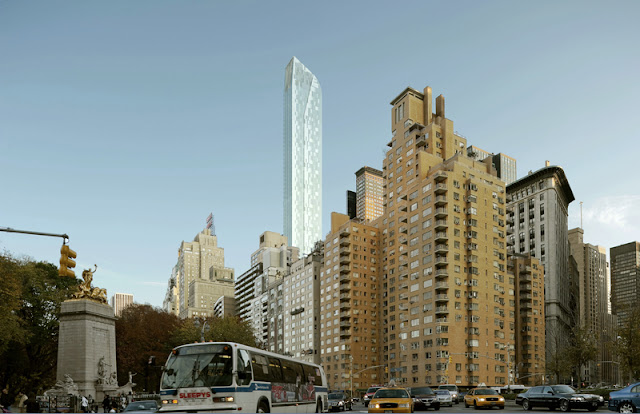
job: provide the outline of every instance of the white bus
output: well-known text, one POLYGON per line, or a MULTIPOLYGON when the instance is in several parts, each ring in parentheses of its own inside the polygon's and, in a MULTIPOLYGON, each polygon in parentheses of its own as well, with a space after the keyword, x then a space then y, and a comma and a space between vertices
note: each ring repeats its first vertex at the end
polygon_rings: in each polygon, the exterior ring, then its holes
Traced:
POLYGON ((326 411, 328 404, 326 376, 321 366, 301 361, 285 356, 235 343, 210 342, 184 345, 173 349, 164 367, 160 388, 162 404, 159 412, 184 412, 213 411, 301 413, 326 411))

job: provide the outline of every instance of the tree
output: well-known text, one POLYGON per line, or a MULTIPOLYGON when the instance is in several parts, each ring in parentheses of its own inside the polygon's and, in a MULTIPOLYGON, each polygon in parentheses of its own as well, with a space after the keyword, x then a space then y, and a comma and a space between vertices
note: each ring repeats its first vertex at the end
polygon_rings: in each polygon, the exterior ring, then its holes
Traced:
POLYGON ((172 341, 173 334, 182 322, 174 315, 148 305, 133 304, 125 308, 116 323, 116 352, 119 383, 123 384, 129 381, 128 372, 137 373, 135 389, 140 390, 145 388, 148 390, 157 389, 159 374, 158 364, 165 360, 172 348, 179 344, 172 341), (150 364, 149 360, 156 360, 155 364, 150 364))
MULTIPOLYGON (((250 323, 241 319, 240 317, 232 316, 225 316, 224 318, 212 317, 206 318, 207 325, 209 326, 209 330, 204 334, 205 341, 222 342, 235 342, 254 347, 256 346, 255 337, 250 323)), ((175 332, 174 341, 181 344, 199 342, 202 327, 198 328, 195 324, 193 319, 184 319, 179 329, 175 332)))
MULTIPOLYGON (((598 356, 597 337, 586 327, 575 326, 571 333, 570 346, 568 350, 568 359, 573 367, 577 368, 579 377, 583 376, 581 368, 591 361, 596 361, 598 356)), ((580 378, 581 382, 584 378, 580 378)))
POLYGON ((615 348, 616 354, 619 358, 620 366, 623 374, 623 378, 628 378, 628 383, 636 379, 640 378, 640 330, 638 327, 638 321, 640 321, 640 304, 635 304, 629 307, 628 317, 626 321, 619 330, 615 348))
POLYGON ((14 389, 21 389, 28 392, 42 390, 55 384, 59 327, 58 317, 61 303, 68 298, 79 282, 77 279, 59 277, 57 267, 50 263, 36 262, 29 258, 16 259, 5 253, 0 256, 0 325, 3 329, 0 345, 0 383, 7 384, 14 389))
POLYGON ((571 374, 571 365, 569 355, 569 344, 564 333, 565 331, 559 323, 552 321, 547 324, 545 332, 546 336, 546 372, 552 374, 555 378, 555 383, 564 383, 562 380, 571 374))
POLYGON ((27 332, 22 325, 17 312, 20 307, 20 300, 22 289, 21 278, 19 277, 20 267, 19 262, 11 257, 7 253, 0 256, 0 326, 3 326, 0 330, 0 356, 5 352, 11 341, 24 342, 27 332))

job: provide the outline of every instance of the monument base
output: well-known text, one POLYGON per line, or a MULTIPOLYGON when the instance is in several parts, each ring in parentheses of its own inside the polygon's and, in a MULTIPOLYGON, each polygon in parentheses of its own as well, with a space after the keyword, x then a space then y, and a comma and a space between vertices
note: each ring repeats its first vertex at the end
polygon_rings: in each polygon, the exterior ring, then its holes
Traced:
POLYGON ((60 330, 58 352, 57 381, 64 381, 66 375, 70 376, 78 388, 78 393, 98 401, 98 387, 101 387, 102 399, 104 395, 104 390, 117 390, 117 377, 115 331, 115 318, 113 308, 107 304, 88 299, 71 299, 62 303, 60 317, 60 330))
POLYGON ((118 397, 118 385, 96 385, 95 388, 96 395, 94 398, 97 404, 101 404, 105 396, 106 395, 110 397, 118 397))

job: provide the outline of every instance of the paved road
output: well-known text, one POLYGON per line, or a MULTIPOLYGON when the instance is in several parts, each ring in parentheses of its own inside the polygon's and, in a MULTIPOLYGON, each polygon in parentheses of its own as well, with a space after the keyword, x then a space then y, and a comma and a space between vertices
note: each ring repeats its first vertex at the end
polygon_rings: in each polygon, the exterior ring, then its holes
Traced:
MULTIPOLYGON (((501 410, 496 408, 490 409, 475 410, 471 407, 467 408, 464 407, 464 403, 454 404, 453 407, 442 407, 437 413, 455 413, 478 412, 488 413, 489 412, 494 412, 502 414, 510 413, 525 414, 521 406, 515 404, 514 400, 506 400, 505 409, 501 410)), ((352 413, 366 413, 367 410, 362 403, 358 404, 354 404, 352 413)), ((546 412, 551 413, 552 411, 542 408, 534 408, 532 412, 546 412)), ((596 412, 609 412, 606 405, 601 407, 596 412)), ((588 413, 588 410, 572 410, 571 413, 588 413)), ((430 412, 434 412, 434 410, 427 410, 430 412)))

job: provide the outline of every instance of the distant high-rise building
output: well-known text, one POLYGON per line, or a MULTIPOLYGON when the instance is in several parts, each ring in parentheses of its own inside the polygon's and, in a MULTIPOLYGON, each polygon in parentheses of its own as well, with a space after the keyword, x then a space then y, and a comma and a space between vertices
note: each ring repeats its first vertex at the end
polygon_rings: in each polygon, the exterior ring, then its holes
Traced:
POLYGON ((608 276, 608 264, 606 258, 606 249, 601 246, 584 243, 584 230, 580 228, 575 228, 568 231, 570 253, 576 261, 579 278, 579 321, 581 326, 585 326, 593 332, 600 332, 602 328, 602 318, 609 310, 608 276))
POLYGON ((617 315, 619 325, 624 326, 627 322, 629 318, 631 307, 640 303, 640 242, 636 241, 617 246, 610 249, 611 271, 611 297, 613 313, 617 315))
POLYGON ((599 354, 598 361, 591 361, 583 366, 580 377, 592 383, 604 382, 615 383, 617 367, 610 363, 612 356, 609 349, 610 345, 609 335, 605 335, 607 327, 611 320, 609 301, 609 274, 605 247, 584 243, 584 230, 580 228, 575 228, 568 231, 570 254, 575 260, 578 274, 579 310, 579 322, 581 326, 589 330, 595 337, 599 354))
POLYGON ((111 299, 111 306, 113 307, 115 316, 119 317, 124 309, 129 305, 133 304, 133 295, 125 293, 115 293, 111 299))
MULTIPOLYGON (((321 293, 320 282, 324 258, 324 246, 322 242, 316 244, 316 248, 308 255, 292 263, 289 274, 283 278, 283 305, 282 309, 284 338, 283 347, 284 353, 292 355, 298 359, 320 364, 321 356, 321 329, 318 323, 321 319, 321 308, 320 303, 321 293)), ((279 301, 273 305, 279 306, 279 301)))
MULTIPOLYGON (((288 240, 286 236, 270 231, 266 231, 260 235, 259 248, 251 255, 251 268, 238 277, 235 293, 236 303, 236 314, 252 324, 256 338, 263 346, 269 346, 271 340, 274 344, 272 349, 277 352, 282 346, 282 334, 278 342, 276 333, 278 329, 282 330, 282 314, 279 319, 275 315, 273 322, 269 316, 274 314, 274 310, 270 309, 269 289, 278 281, 282 280, 288 273, 292 263, 298 260, 299 248, 288 246, 288 240)), ((282 295, 281 288, 278 295, 282 295)))
POLYGON ((196 316, 213 316, 215 303, 222 296, 234 297, 234 269, 224 267, 224 249, 217 246, 217 236, 212 235, 210 228, 206 228, 196 235, 193 242, 182 242, 179 250, 178 260, 168 286, 175 282, 177 293, 168 294, 165 299, 165 303, 172 303, 167 296, 177 296, 177 312, 180 318, 185 318, 196 316))
POLYGON ((285 76, 284 101, 284 232, 291 246, 299 247, 302 254, 307 254, 312 250, 316 242, 322 239, 322 221, 321 217, 322 199, 322 92, 317 78, 295 56, 286 67, 285 76))
POLYGON ((558 355, 569 343, 571 329, 576 325, 578 316, 571 288, 573 286, 569 269, 568 205, 575 199, 563 169, 558 166, 551 166, 547 162, 545 167, 518 180, 507 186, 508 202, 508 253, 528 254, 540 260, 544 267, 546 335, 546 362, 553 360, 553 355, 558 355))
POLYGON ((163 302, 163 310, 169 313, 179 316, 179 300, 178 296, 177 275, 177 266, 172 267, 172 273, 168 281, 167 288, 163 302))
POLYGON ((347 193, 347 214, 351 219, 356 218, 357 214, 357 197, 356 192, 348 190, 347 189, 346 195, 347 193))
POLYGON ((467 155, 472 158, 479 161, 485 160, 486 158, 490 158, 493 166, 496 170, 498 177, 508 185, 517 180, 517 164, 515 159, 504 154, 500 153, 496 154, 490 153, 475 146, 469 146, 467 149, 467 155))
POLYGON ((383 205, 383 182, 382 171, 366 166, 356 171, 356 217, 365 222, 370 222, 381 216, 384 212, 383 205))
POLYGON ((236 315, 236 302, 234 297, 228 296, 222 296, 215 302, 214 307, 214 311, 213 313, 215 317, 223 318, 226 316, 232 316, 236 315))

